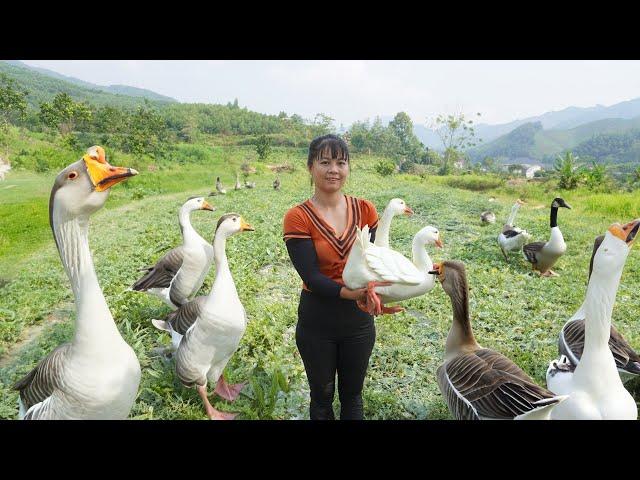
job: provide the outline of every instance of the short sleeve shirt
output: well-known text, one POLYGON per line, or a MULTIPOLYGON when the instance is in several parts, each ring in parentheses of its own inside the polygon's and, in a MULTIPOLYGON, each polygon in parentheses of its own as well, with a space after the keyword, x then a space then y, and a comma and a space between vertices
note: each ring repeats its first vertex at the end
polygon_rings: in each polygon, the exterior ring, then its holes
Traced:
MULTIPOLYGON (((371 230, 378 226, 378 215, 375 207, 370 201, 346 195, 345 196, 347 203, 347 225, 342 235, 338 236, 332 226, 326 222, 310 200, 304 202, 288 210, 285 215, 283 226, 283 237, 285 241, 294 238, 311 239, 317 253, 320 272, 332 280, 344 286, 342 274, 349 253, 356 238, 356 226, 361 229, 367 224, 371 230)), ((306 285, 302 285, 304 289, 309 290, 306 285)))

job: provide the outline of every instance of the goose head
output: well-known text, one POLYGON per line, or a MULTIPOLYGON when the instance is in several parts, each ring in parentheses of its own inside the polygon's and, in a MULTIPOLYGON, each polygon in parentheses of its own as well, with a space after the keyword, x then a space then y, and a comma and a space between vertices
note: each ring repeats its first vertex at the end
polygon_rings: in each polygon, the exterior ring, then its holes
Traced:
POLYGON ((623 225, 615 223, 610 226, 603 239, 593 258, 592 269, 593 274, 607 278, 614 272, 620 271, 624 266, 627 257, 634 242, 640 228, 640 219, 637 219, 623 225))
POLYGON ((57 175, 51 192, 49 209, 51 222, 54 210, 70 217, 88 216, 103 207, 108 197, 110 188, 120 182, 138 173, 135 169, 111 166, 106 160, 106 155, 104 149, 98 145, 88 149, 86 154, 79 160, 68 166, 57 175))
POLYGON ((439 231, 436 227, 431 226, 427 226, 418 231, 418 232, 415 236, 418 242, 423 245, 428 245, 435 244, 439 248, 443 248, 443 243, 441 239, 439 231))
POLYGON ((456 298, 461 298, 462 294, 468 290, 465 266, 463 262, 454 260, 450 260, 433 264, 433 269, 428 273, 434 274, 447 294, 456 298))
POLYGON ((560 197, 556 197, 552 202, 551 207, 554 208, 560 208, 560 207, 564 208, 571 209, 571 205, 567 204, 565 200, 560 197))
POLYGON ((191 197, 183 204, 183 208, 187 209, 188 211, 205 210, 211 211, 215 211, 215 207, 214 207, 206 201, 204 197, 191 197))
POLYGON ((413 210, 405 203, 405 201, 399 198, 392 198, 389 202, 385 210, 387 210, 393 214, 393 216, 405 214, 403 215, 409 215, 413 214, 413 210))
POLYGON ((221 217, 218 222, 215 235, 221 235, 225 238, 227 238, 238 233, 246 231, 254 231, 255 229, 242 218, 242 216, 236 213, 228 213, 221 217))

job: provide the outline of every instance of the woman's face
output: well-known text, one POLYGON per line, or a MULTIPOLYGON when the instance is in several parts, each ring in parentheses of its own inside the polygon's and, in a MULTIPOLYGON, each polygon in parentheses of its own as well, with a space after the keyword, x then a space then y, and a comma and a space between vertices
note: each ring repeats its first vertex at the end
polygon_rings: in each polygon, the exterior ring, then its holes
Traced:
POLYGON ((329 158, 322 154, 321 157, 315 160, 309 169, 314 183, 317 189, 327 193, 332 193, 340 190, 343 186, 349 174, 349 166, 348 161, 343 158, 329 158))

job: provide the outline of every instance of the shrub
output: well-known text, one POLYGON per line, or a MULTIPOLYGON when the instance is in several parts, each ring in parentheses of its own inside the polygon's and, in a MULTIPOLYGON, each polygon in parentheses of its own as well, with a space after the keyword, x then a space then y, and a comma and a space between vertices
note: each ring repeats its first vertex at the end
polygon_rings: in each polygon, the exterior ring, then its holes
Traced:
POLYGON ((387 160, 381 160, 375 164, 375 171, 379 174, 383 176, 387 176, 393 174, 397 166, 391 161, 387 160))

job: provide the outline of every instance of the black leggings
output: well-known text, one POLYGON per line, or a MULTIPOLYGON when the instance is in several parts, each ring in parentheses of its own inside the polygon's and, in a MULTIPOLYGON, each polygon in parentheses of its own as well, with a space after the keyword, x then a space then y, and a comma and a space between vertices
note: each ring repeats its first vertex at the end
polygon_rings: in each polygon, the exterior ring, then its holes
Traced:
POLYGON ((336 371, 338 376, 338 389, 341 408, 340 419, 363 419, 362 390, 369 359, 375 342, 375 328, 373 317, 358 308, 355 301, 340 298, 320 297, 303 289, 300 298, 296 336, 296 342, 304 364, 310 388, 310 416, 312 420, 334 419, 332 404, 334 396, 336 371))

